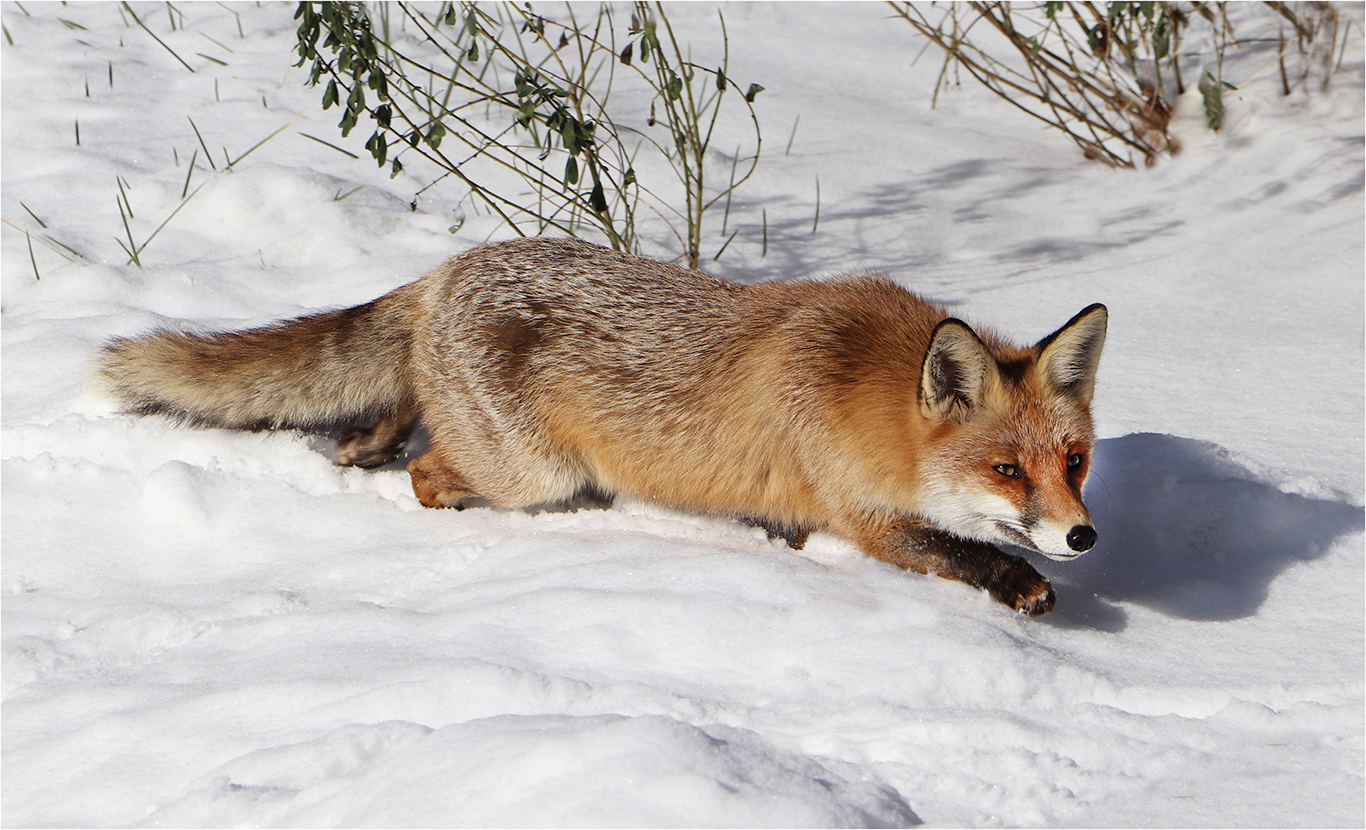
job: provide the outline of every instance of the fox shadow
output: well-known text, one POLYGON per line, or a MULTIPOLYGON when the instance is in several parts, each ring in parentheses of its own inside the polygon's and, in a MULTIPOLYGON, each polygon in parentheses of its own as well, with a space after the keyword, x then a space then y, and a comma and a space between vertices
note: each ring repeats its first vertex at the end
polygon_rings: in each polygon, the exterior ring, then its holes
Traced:
POLYGON ((1343 501, 1317 499, 1282 491, 1231 459, 1225 449, 1207 442, 1160 434, 1133 434, 1098 442, 1087 498, 1101 541, 1094 550, 1072 562, 1052 562, 1033 555, 1030 560, 1056 586, 1059 603, 1048 619, 1058 625, 1120 631, 1127 625, 1127 614, 1115 602, 1135 603, 1188 620, 1223 621, 1254 615, 1266 598, 1271 582, 1290 565, 1322 556, 1338 537, 1363 530, 1364 509, 1343 501))

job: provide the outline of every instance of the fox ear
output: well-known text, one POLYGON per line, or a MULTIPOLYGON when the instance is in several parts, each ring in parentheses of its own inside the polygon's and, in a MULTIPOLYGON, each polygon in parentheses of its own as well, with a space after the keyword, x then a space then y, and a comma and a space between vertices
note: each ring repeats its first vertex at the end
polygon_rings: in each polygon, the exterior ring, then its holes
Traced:
POLYGON ((1104 305, 1097 303, 1085 308, 1057 331, 1042 340, 1035 346, 1039 370, 1057 389, 1076 398, 1084 404, 1089 405, 1093 396, 1096 374, 1107 331, 1108 311, 1104 305))
POLYGON ((921 411, 926 418, 941 420, 951 419, 961 423, 967 421, 980 409, 990 373, 994 370, 995 362, 973 330, 957 318, 949 318, 940 322, 933 331, 922 367, 919 395, 921 411))

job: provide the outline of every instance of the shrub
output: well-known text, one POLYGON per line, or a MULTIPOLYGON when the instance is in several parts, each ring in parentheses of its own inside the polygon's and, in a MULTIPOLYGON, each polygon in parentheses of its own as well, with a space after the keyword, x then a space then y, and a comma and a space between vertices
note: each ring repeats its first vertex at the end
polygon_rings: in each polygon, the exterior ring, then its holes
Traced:
POLYGON ((380 32, 363 6, 354 3, 302 2, 297 10, 299 67, 311 61, 309 83, 325 85, 322 107, 340 106, 343 136, 367 120, 374 131, 365 145, 377 163, 399 173, 406 154, 419 154, 442 171, 433 183, 452 176, 520 235, 531 222, 538 234, 550 227, 575 236, 588 225, 619 250, 637 250, 636 222, 642 201, 667 219, 679 237, 689 266, 697 266, 704 214, 750 177, 757 163, 761 138, 753 106, 758 84, 741 90, 727 74, 728 42, 722 17, 721 34, 725 56, 716 68, 698 66, 685 57, 661 4, 635 3, 625 38, 618 42, 612 10, 604 5, 594 18, 581 23, 567 4, 564 23, 537 14, 529 4, 498 3, 493 13, 473 3, 443 3, 431 17, 408 3, 391 4, 415 37, 395 38, 388 4, 382 4, 380 32), (705 174, 708 150, 724 101, 738 102, 753 128, 753 146, 724 188, 711 187, 705 174), (681 210, 640 183, 633 160, 643 146, 667 159, 685 193, 681 210), (643 88, 649 99, 649 117, 629 117, 612 104, 613 93, 627 83, 643 88), (654 139, 656 125, 667 132, 667 138, 654 139))
MULTIPOLYGON (((1238 45, 1227 4, 1198 2, 1052 2, 1015 6, 1009 3, 949 3, 931 22, 931 8, 920 4, 891 2, 896 14, 946 54, 935 96, 947 80, 950 67, 964 69, 986 87, 1021 110, 1063 131, 1088 157, 1119 166, 1132 166, 1134 153, 1151 165, 1158 154, 1179 149, 1168 130, 1175 99, 1188 88, 1181 67, 1182 46, 1198 26, 1213 52, 1196 80, 1210 128, 1220 129, 1224 115, 1223 92, 1233 87, 1221 76, 1226 50, 1238 45)), ((1283 2, 1260 5, 1261 13, 1277 15, 1280 34, 1279 64, 1285 93, 1292 91, 1284 59, 1292 47, 1297 48, 1304 68, 1299 80, 1305 81, 1320 58, 1325 62, 1324 85, 1331 74, 1339 27, 1338 11, 1329 3, 1309 4, 1297 11, 1283 2)))

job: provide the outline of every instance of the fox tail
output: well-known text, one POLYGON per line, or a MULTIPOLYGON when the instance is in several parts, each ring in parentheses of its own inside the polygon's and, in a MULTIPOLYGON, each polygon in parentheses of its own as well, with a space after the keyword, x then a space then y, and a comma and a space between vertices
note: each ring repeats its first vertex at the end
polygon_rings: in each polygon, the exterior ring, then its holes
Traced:
POLYGON ((316 432, 337 432, 378 418, 401 417, 416 410, 411 372, 411 305, 402 287, 378 299, 353 308, 324 312, 238 332, 195 334, 162 329, 139 337, 114 339, 105 345, 94 369, 98 384, 130 413, 165 415, 194 425, 249 430, 290 428, 316 432))

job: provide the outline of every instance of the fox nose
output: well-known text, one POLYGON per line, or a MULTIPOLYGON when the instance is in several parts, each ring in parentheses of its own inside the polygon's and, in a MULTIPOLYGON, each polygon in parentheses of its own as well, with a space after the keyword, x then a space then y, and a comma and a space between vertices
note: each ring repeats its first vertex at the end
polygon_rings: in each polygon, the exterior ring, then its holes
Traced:
POLYGON ((1098 535, 1094 528, 1088 525, 1077 525, 1072 528, 1067 535, 1066 540, 1069 547, 1078 553, 1082 553, 1091 549, 1096 543, 1098 535))

